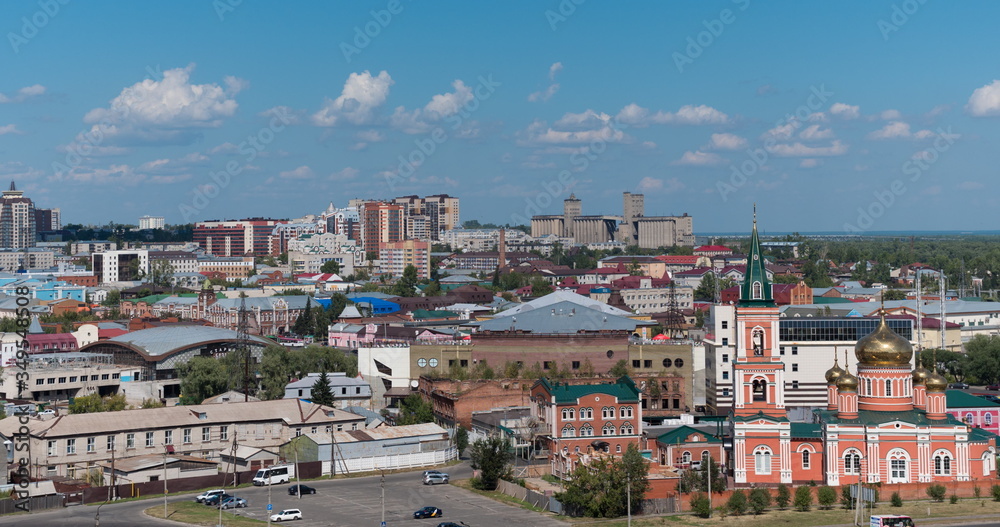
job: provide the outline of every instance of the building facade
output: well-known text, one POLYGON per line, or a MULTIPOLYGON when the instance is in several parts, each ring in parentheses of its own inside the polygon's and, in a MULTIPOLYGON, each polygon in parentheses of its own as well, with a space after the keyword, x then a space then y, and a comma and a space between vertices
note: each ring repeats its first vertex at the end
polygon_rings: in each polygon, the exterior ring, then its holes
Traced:
POLYGON ((209 254, 222 257, 242 256, 246 255, 265 256, 277 256, 281 253, 272 253, 271 237, 276 226, 288 222, 281 220, 258 218, 251 218, 242 220, 230 221, 209 221, 196 223, 193 235, 194 242, 209 254))
POLYGON ((21 249, 35 246, 36 232, 36 225, 35 208, 31 199, 23 196, 23 191, 18 191, 12 180, 9 190, 4 191, 0 197, 0 248, 21 249))
POLYGON ((389 273, 396 277, 401 277, 406 267, 412 265, 416 268, 419 279, 429 279, 431 274, 430 263, 431 243, 426 241, 407 240, 398 242, 390 242, 383 245, 379 250, 380 269, 384 273, 389 273))
POLYGON ((139 218, 139 230, 163 229, 165 226, 165 218, 156 216, 150 216, 146 215, 139 218))

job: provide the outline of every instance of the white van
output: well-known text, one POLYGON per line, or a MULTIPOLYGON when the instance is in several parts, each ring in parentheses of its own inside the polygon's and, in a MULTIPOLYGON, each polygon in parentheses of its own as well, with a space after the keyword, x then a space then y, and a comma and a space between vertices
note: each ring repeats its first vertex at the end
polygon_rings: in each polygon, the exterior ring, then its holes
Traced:
POLYGON ((277 465, 264 469, 258 470, 252 481, 253 485, 258 486, 286 483, 290 481, 295 475, 295 465, 277 465))

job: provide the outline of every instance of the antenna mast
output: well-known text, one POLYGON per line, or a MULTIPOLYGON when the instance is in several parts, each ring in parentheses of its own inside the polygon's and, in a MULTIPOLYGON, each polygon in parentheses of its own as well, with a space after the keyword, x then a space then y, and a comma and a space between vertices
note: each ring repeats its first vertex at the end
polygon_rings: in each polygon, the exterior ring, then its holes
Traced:
POLYGON ((946 305, 945 301, 946 291, 946 280, 943 268, 940 273, 940 329, 941 349, 946 350, 946 305))
POLYGON ((249 402, 250 384, 250 369, 251 355, 249 342, 248 323, 248 319, 245 300, 245 297, 241 292, 240 305, 238 316, 237 340, 238 352, 244 363, 244 369, 243 376, 244 384, 243 389, 245 398, 245 402, 249 402))
POLYGON ((921 269, 917 268, 916 285, 916 321, 918 354, 922 349, 923 342, 922 337, 922 306, 921 269))

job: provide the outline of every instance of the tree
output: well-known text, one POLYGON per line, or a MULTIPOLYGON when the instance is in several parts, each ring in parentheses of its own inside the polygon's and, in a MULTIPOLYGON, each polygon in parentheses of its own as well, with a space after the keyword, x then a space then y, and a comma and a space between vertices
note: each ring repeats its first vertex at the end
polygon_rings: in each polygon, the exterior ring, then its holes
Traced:
POLYGON ((801 486, 796 489, 793 503, 797 510, 803 512, 810 510, 813 501, 813 497, 810 486, 801 486))
POLYGON ((714 272, 706 272, 703 276, 698 286, 694 291, 694 298, 698 300, 705 300, 709 301, 714 300, 716 293, 716 278, 714 272))
POLYGON ((112 290, 107 293, 104 301, 100 302, 102 306, 109 307, 119 308, 121 301, 120 290, 112 290))
POLYGON ((305 308, 295 321, 292 327, 292 332, 300 336, 311 335, 314 333, 314 320, 311 307, 313 303, 312 296, 306 298, 306 304, 305 308))
POLYGON ((571 480, 565 486, 565 491, 556 495, 571 514, 595 517, 617 517, 625 515, 629 506, 629 495, 631 494, 631 511, 639 511, 645 494, 648 489, 648 466, 635 445, 630 445, 628 450, 619 461, 613 458, 598 458, 588 465, 580 465, 573 473, 571 480))
POLYGON ((929 486, 926 490, 927 495, 936 502, 943 502, 947 492, 946 486, 939 484, 934 484, 929 486))
POLYGON ((400 403, 399 417, 395 420, 397 425, 405 425, 427 423, 433 422, 434 418, 433 408, 431 404, 423 399, 419 394, 414 393, 410 395, 400 403))
POLYGON ((737 516, 741 516, 746 512, 748 505, 746 494, 742 490, 736 489, 731 495, 727 502, 726 506, 730 513, 737 516))
POLYGON ((627 359, 621 359, 615 363, 609 371, 609 373, 612 377, 619 378, 623 376, 629 375, 630 371, 627 359))
POLYGON ((697 492, 692 495, 690 502, 691 510, 698 516, 702 518, 709 518, 711 514, 711 504, 710 500, 706 494, 702 492, 697 492))
POLYGON ((751 509, 755 515, 758 515, 765 511, 771 504, 772 500, 769 489, 762 487, 756 487, 749 493, 749 504, 751 509))
POLYGON ((331 274, 335 274, 339 275, 341 271, 341 267, 340 263, 335 260, 329 260, 323 264, 320 268, 320 273, 331 274))
POLYGON ((775 500, 776 505, 781 509, 786 509, 790 501, 790 492, 788 486, 782 483, 777 488, 775 500))
POLYGON ((475 470, 479 470, 480 474, 476 486, 482 490, 495 490, 499 480, 509 476, 510 470, 509 464, 513 459, 513 453, 510 441, 505 437, 495 435, 484 439, 480 439, 471 444, 470 457, 470 466, 475 470))
POLYGON ((898 491, 894 491, 891 497, 891 507, 903 507, 903 501, 898 491))
POLYGON ((269 345, 263 351, 259 367, 262 389, 259 395, 266 400, 281 399, 285 392, 285 386, 289 383, 292 367, 291 362, 286 348, 276 345, 269 345))
POLYGON ((342 293, 333 293, 331 296, 331 302, 328 310, 331 321, 338 319, 343 312, 348 303, 351 303, 349 299, 342 293))
POLYGON ((166 406, 162 401, 156 399, 150 398, 146 398, 140 403, 140 408, 144 409, 157 408, 161 408, 166 406))
POLYGON ((393 289, 395 295, 402 297, 411 297, 415 296, 416 286, 418 282, 418 273, 416 267, 411 264, 405 267, 401 277, 397 281, 393 289))
POLYGON ((149 282, 155 285, 163 287, 169 287, 172 283, 173 276, 176 271, 173 265, 167 259, 155 259, 150 265, 150 271, 147 277, 149 282))
MULTIPOLYGON (((994 336, 976 335, 966 345, 967 366, 966 370, 970 376, 974 376, 981 384, 992 384, 1000 382, 1000 337, 994 336)), ((942 360, 942 353, 938 351, 938 362, 942 360)), ((925 352, 922 356, 931 355, 925 352)))
POLYGON ((456 429, 454 440, 456 449, 457 449, 459 458, 460 458, 469 445, 469 437, 468 430, 463 426, 459 425, 456 429))
POLYGON ((830 509, 837 500, 836 492, 833 487, 823 486, 817 490, 817 499, 821 509, 830 509))
POLYGON ((191 359, 177 368, 181 381, 181 392, 184 397, 199 403, 208 398, 225 392, 230 387, 230 377, 223 362, 209 357, 198 356, 191 359))
POLYGON ((109 412, 125 410, 128 406, 124 393, 102 397, 97 392, 89 395, 80 397, 76 397, 69 407, 70 414, 94 413, 99 412, 109 412))
POLYGON ((894 289, 887 289, 882 291, 882 299, 887 301, 904 300, 906 297, 906 292, 902 290, 894 289))
POLYGON ((626 268, 626 269, 630 276, 638 276, 642 274, 641 265, 637 261, 637 260, 633 258, 630 263, 626 268))
POLYGON ((531 279, 530 283, 532 290, 532 296, 539 297, 552 293, 554 289, 550 283, 545 278, 539 277, 535 277, 531 279))
POLYGON ((323 406, 334 407, 334 396, 329 384, 329 378, 325 369, 311 388, 311 400, 312 402, 323 406))

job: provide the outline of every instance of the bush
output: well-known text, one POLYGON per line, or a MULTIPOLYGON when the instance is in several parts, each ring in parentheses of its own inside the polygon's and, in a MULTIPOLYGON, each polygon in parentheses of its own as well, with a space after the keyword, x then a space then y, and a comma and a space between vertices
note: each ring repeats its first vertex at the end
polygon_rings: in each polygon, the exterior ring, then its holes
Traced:
POLYGON ((1000 485, 992 485, 991 488, 991 494, 994 500, 1000 502, 1000 485))
POLYGON ((780 484, 777 488, 777 493, 775 498, 775 502, 780 509, 786 509, 790 502, 790 492, 788 487, 784 484, 780 484))
POLYGON ((705 493, 697 492, 692 495, 690 501, 691 509, 696 515, 703 518, 707 518, 711 516, 711 505, 708 497, 705 493))
POLYGON ((809 511, 813 502, 813 497, 810 486, 801 486, 796 489, 793 503, 796 509, 796 510, 804 512, 809 511))
POLYGON ((853 509, 855 505, 855 500, 851 496, 851 490, 853 487, 853 485, 842 485, 841 488, 841 495, 840 502, 844 509, 853 509))
POLYGON ((977 485, 976 484, 973 488, 974 496, 975 498, 979 499, 981 496, 981 488, 977 485))
POLYGON ((959 500, 958 496, 956 494, 952 494, 949 500, 951 504, 957 504, 959 500))
POLYGON ((837 499, 836 491, 831 487, 827 486, 823 486, 818 489, 817 494, 817 498, 821 509, 830 509, 836 501, 837 499))
POLYGON ((735 490, 730 497, 727 503, 727 510, 734 515, 739 516, 745 513, 748 507, 747 496, 742 490, 735 490))
POLYGON ((893 492, 891 499, 891 507, 903 507, 903 501, 899 493, 900 492, 893 492))
POLYGON ((749 501, 750 507, 755 515, 759 515, 771 505, 771 496, 768 489, 761 487, 757 487, 750 492, 749 501))
POLYGON ((936 502, 943 502, 946 495, 946 486, 939 484, 935 484, 929 486, 926 490, 927 495, 936 502))

